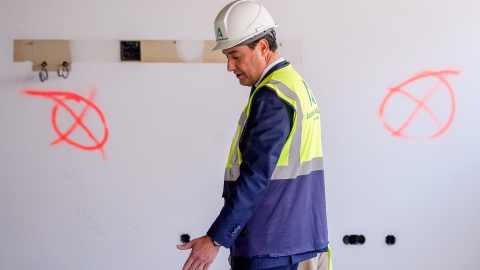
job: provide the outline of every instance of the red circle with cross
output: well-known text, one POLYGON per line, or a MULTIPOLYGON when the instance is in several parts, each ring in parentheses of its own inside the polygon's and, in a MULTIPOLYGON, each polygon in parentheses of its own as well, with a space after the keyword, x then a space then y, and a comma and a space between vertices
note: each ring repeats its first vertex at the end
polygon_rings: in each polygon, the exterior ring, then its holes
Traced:
POLYGON ((451 124, 454 118, 455 110, 455 99, 453 89, 445 77, 449 75, 458 75, 459 71, 444 70, 435 72, 431 71, 425 71, 403 82, 397 86, 390 88, 388 93, 382 102, 380 107, 379 114, 385 128, 394 136, 408 139, 421 137, 426 134, 419 135, 415 133, 415 129, 408 132, 405 130, 417 119, 420 112, 425 112, 433 122, 435 127, 427 137, 434 138, 444 134, 451 124), (443 106, 443 112, 447 107, 448 115, 443 117, 439 116, 439 111, 436 111, 429 106, 428 101, 436 95, 440 95, 440 91, 443 91, 443 106), (398 102, 400 97, 407 98, 413 107, 412 111, 397 110, 400 103, 398 102), (387 108, 391 113, 388 115, 397 114, 396 117, 406 119, 394 124, 392 118, 388 118, 385 112, 387 108), (417 92, 410 90, 416 83, 418 87, 423 87, 422 96, 417 92), (434 85, 427 85, 432 82, 434 85), (404 115, 397 115, 402 112, 404 115))
POLYGON ((46 91, 40 91, 28 90, 24 93, 34 96, 41 96, 53 100, 55 104, 52 110, 52 124, 55 131, 59 137, 50 144, 53 145, 63 141, 71 145, 84 150, 100 150, 105 160, 106 157, 103 149, 108 137, 108 130, 106 126, 104 115, 100 110, 93 102, 93 96, 95 91, 92 91, 90 98, 88 99, 73 93, 68 92, 46 91), (99 136, 101 139, 97 138, 89 127, 85 124, 84 119, 88 111, 92 111, 93 110, 99 118, 103 126, 103 137, 99 136), (58 120, 59 108, 73 119, 70 126, 62 131, 59 127, 58 120), (70 137, 76 130, 85 133, 90 140, 90 144, 76 141, 70 137), (72 107, 73 104, 78 104, 84 108, 78 113, 72 107))

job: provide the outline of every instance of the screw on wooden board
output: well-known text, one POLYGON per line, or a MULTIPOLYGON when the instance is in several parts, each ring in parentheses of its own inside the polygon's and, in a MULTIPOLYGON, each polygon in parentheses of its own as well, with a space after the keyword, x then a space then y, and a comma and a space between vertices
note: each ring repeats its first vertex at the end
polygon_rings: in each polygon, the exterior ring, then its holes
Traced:
POLYGON ((40 65, 42 66, 41 70, 39 74, 39 78, 41 82, 43 82, 47 80, 48 80, 48 72, 46 68, 47 64, 45 61, 40 65))

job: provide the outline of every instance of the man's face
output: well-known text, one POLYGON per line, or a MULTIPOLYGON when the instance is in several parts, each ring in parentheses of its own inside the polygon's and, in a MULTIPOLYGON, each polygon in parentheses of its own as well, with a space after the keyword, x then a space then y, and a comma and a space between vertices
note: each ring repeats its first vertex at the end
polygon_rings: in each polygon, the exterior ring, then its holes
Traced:
POLYGON ((222 52, 227 56, 227 70, 234 73, 239 80, 239 84, 246 86, 252 86, 259 80, 261 75, 266 67, 265 55, 259 43, 254 49, 250 49, 247 45, 238 46, 223 50, 222 52))

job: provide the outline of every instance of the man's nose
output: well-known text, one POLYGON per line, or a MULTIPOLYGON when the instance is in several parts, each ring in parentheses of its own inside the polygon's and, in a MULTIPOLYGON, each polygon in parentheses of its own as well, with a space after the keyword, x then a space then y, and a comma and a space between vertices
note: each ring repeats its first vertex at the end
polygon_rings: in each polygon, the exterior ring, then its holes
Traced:
POLYGON ((236 69, 236 65, 235 65, 234 61, 233 61, 230 59, 228 59, 227 62, 227 69, 230 73, 231 72, 236 69))

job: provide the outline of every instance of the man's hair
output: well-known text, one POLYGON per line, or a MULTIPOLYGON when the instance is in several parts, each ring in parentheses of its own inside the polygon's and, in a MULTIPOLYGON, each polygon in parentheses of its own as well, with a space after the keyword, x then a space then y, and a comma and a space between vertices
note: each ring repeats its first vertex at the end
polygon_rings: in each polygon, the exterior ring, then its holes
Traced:
POLYGON ((259 38, 249 43, 245 44, 246 45, 251 49, 254 49, 260 40, 265 39, 267 40, 269 48, 270 51, 274 52, 277 50, 278 46, 276 40, 276 34, 274 30, 272 29, 270 32, 266 33, 266 35, 259 38))

